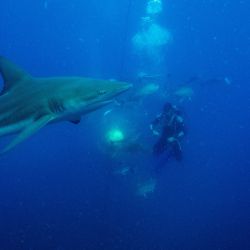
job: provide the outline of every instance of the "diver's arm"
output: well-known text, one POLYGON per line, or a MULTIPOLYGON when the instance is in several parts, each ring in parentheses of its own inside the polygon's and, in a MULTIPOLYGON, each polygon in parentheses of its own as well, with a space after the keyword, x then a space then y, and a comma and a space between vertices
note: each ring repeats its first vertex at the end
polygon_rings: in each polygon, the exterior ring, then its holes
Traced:
POLYGON ((176 115, 175 124, 176 122, 175 127, 175 135, 176 133, 175 137, 178 138, 182 138, 186 133, 186 129, 184 124, 184 120, 179 114, 177 117, 176 115))
POLYGON ((150 125, 150 129, 152 130, 153 134, 158 135, 159 135, 159 133, 156 129, 155 131, 155 127, 160 123, 161 118, 161 114, 158 114, 160 115, 156 115, 158 116, 152 121, 150 125))
POLYGON ((161 116, 163 115, 159 114, 158 114, 154 120, 152 121, 151 125, 154 126, 158 124, 159 124, 160 120, 161 120, 161 116))

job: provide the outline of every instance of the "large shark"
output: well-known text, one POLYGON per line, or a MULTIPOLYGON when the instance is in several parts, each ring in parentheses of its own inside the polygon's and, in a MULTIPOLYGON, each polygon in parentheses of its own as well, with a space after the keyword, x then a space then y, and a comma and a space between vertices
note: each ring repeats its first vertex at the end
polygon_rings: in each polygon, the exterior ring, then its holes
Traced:
POLYGON ((130 88, 131 84, 115 81, 102 80, 79 77, 63 77, 41 78, 35 78, 5 58, 0 56, 0 70, 4 83, 4 87, 0 97, 0 136, 6 135, 19 132, 18 136, 8 145, 3 149, 2 153, 6 152, 30 136, 49 123, 61 121, 70 121, 74 123, 78 123, 81 116, 97 109, 111 102, 114 97, 130 88))

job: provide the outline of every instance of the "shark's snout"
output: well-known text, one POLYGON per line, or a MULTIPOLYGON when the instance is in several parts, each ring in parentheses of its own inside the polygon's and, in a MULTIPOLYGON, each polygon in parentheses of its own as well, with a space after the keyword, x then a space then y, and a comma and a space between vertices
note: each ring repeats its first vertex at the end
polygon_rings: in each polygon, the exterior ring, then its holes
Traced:
POLYGON ((129 83, 121 83, 120 86, 119 86, 117 91, 119 92, 117 93, 122 93, 130 89, 130 87, 131 89, 133 85, 129 83))
POLYGON ((126 86, 126 90, 127 90, 133 87, 133 84, 129 83, 127 83, 126 86))

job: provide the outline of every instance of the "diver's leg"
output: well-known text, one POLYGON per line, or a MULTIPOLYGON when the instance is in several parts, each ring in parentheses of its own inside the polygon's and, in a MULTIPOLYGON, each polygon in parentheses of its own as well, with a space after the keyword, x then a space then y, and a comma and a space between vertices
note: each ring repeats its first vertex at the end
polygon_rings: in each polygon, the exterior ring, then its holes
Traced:
POLYGON ((183 157, 182 152, 181 146, 178 140, 174 140, 176 141, 172 142, 172 147, 171 145, 173 155, 177 161, 181 161, 183 157))
POLYGON ((167 139, 163 137, 161 137, 155 144, 153 147, 153 155, 158 156, 162 154, 166 149, 166 147, 167 139))

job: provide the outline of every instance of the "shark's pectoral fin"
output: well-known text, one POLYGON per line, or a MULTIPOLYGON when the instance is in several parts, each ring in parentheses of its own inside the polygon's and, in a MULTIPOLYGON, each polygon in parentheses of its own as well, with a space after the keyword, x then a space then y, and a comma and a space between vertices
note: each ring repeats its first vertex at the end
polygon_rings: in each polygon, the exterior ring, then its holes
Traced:
POLYGON ((70 120, 71 123, 76 124, 76 125, 80 123, 80 119, 78 120, 70 120))
POLYGON ((23 130, 16 138, 1 151, 1 155, 2 154, 8 151, 26 139, 30 136, 37 132, 40 129, 46 125, 51 121, 55 118, 54 117, 50 115, 46 115, 48 116, 44 116, 34 121, 23 130))
POLYGON ((79 124, 81 121, 81 117, 79 116, 78 118, 78 116, 74 118, 69 120, 71 123, 75 124, 79 124))

